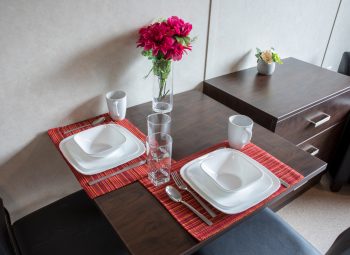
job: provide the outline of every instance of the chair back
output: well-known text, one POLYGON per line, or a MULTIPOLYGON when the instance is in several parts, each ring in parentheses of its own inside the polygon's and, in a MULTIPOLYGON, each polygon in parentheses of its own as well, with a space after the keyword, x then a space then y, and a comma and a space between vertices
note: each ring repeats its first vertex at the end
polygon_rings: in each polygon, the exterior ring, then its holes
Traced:
POLYGON ((342 232, 337 238, 331 247, 326 254, 327 255, 350 255, 350 228, 348 228, 348 229, 342 232))
POLYGON ((14 240, 13 237, 11 227, 10 219, 6 209, 3 205, 3 201, 0 197, 0 254, 5 255, 15 255, 15 248, 13 245, 14 240))
POLYGON ((341 60, 340 64, 338 68, 338 73, 339 73, 350 76, 350 52, 344 52, 342 57, 341 60))

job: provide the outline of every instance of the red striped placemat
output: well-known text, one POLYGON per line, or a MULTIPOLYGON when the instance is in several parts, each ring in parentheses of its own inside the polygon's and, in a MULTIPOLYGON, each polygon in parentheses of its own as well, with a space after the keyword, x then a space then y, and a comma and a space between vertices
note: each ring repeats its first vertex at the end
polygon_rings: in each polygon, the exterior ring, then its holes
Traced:
MULTIPOLYGON (((141 160, 145 160, 147 155, 143 154, 143 155, 120 166, 115 168, 110 169, 101 173, 93 175, 84 175, 76 171, 74 167, 64 158, 67 163, 80 184, 89 196, 91 198, 95 198, 104 194, 112 191, 127 185, 147 176, 147 165, 143 165, 109 178, 91 186, 87 185, 89 181, 108 175, 131 164, 133 164, 141 160)), ((65 126, 51 129, 48 132, 49 135, 56 147, 60 152, 63 157, 63 155, 59 148, 59 143, 65 138, 86 129, 91 128, 91 126, 79 129, 73 132, 64 135, 64 131, 83 126, 87 124, 91 124, 94 120, 100 118, 98 117, 104 116, 106 119, 104 123, 109 123, 113 122, 126 128, 138 138, 144 142, 146 137, 144 134, 129 121, 125 119, 121 121, 113 121, 108 114, 104 114, 99 116, 83 121, 65 126)))
MULTIPOLYGON (((145 178, 139 181, 159 200, 180 224, 195 238, 200 241, 204 240, 217 233, 252 213, 263 206, 272 199, 286 190, 286 188, 282 186, 272 195, 258 204, 243 212, 238 214, 230 215, 222 213, 211 207, 217 212, 217 216, 212 220, 214 224, 210 226, 207 225, 186 207, 180 203, 176 203, 170 200, 164 190, 166 186, 157 187, 153 186, 147 178, 145 178)), ((254 144, 250 143, 241 151, 263 165, 277 176, 290 184, 291 186, 294 185, 304 178, 303 176, 293 169, 280 161, 254 144)), ((227 141, 226 141, 187 157, 179 161, 172 166, 172 171, 179 171, 184 164, 198 157, 221 147, 228 147, 227 141)), ((210 219, 209 214, 185 191, 181 191, 183 198, 198 210, 210 219)), ((176 187, 175 183, 172 180, 169 184, 176 187)))

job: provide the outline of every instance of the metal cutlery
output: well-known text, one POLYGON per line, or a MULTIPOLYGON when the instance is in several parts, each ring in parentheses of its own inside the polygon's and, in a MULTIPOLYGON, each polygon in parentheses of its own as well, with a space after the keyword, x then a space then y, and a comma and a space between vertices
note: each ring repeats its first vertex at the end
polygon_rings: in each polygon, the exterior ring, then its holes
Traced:
POLYGON ((171 175, 176 184, 179 189, 187 191, 191 194, 204 209, 208 212, 211 217, 215 217, 216 216, 215 212, 214 212, 205 204, 204 203, 196 194, 189 189, 183 181, 182 179, 177 172, 172 172, 171 175))
POLYGON ((76 130, 90 126, 93 127, 104 122, 106 118, 105 117, 101 117, 95 120, 90 124, 87 124, 83 126, 78 127, 68 130, 64 131, 64 135, 65 134, 72 132, 76 130))
POLYGON ((165 190, 170 199, 171 199, 175 202, 179 202, 185 205, 186 206, 194 213, 199 217, 208 225, 212 225, 213 223, 202 214, 186 202, 182 200, 182 197, 180 193, 177 189, 170 185, 166 187, 165 190))
POLYGON ((290 185, 285 181, 281 178, 279 178, 280 182, 284 187, 289 188, 290 185))
POLYGON ((91 186, 109 178, 122 173, 133 168, 140 166, 146 163, 146 160, 142 160, 135 163, 125 167, 121 169, 116 171, 116 172, 110 174, 88 182, 88 185, 91 186))

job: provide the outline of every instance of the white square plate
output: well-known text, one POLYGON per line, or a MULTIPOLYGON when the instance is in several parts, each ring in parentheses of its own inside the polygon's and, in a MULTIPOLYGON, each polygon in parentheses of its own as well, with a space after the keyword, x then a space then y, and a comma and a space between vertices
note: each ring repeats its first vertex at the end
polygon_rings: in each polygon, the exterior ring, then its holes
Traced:
POLYGON ((77 144, 84 152, 90 156, 97 157, 104 157, 112 153, 119 148, 126 142, 126 138, 115 125, 100 125, 78 133, 73 136, 74 140, 77 144))
POLYGON ((222 150, 233 150, 231 149, 221 149, 212 152, 193 160, 182 167, 180 173, 182 177, 188 185, 204 199, 208 201, 213 206, 220 211, 229 214, 236 214, 246 210, 262 201, 278 190, 280 186, 280 181, 276 176, 263 166, 257 162, 261 167, 263 174, 261 178, 248 187, 234 192, 226 192, 220 189, 212 180, 201 168, 201 164, 206 158, 214 155, 222 150))
POLYGON ((241 189, 246 188, 253 184, 260 179, 263 175, 260 165, 256 164, 257 162, 253 160, 244 154, 236 150, 230 149, 223 149, 225 150, 220 150, 216 153, 204 159, 200 165, 202 169, 213 181, 219 188, 226 192, 230 192, 237 191, 241 189))
POLYGON ((85 175, 91 175, 99 173, 118 166, 123 164, 142 155, 145 151, 145 147, 143 143, 129 131, 123 127, 119 125, 115 124, 105 124, 110 125, 117 129, 125 136, 126 140, 120 147, 112 153, 105 157, 92 157, 87 154, 77 145, 72 136, 66 138, 60 142, 59 147, 62 153, 68 162, 79 172, 85 175))

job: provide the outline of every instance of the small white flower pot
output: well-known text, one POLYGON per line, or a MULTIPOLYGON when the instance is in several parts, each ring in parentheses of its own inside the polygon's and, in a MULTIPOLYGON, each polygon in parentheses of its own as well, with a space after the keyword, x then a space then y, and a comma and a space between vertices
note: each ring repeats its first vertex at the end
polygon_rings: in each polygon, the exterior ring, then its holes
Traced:
POLYGON ((273 62, 270 64, 269 64, 262 60, 259 60, 257 66, 258 73, 264 75, 272 75, 275 69, 275 62, 273 62))

